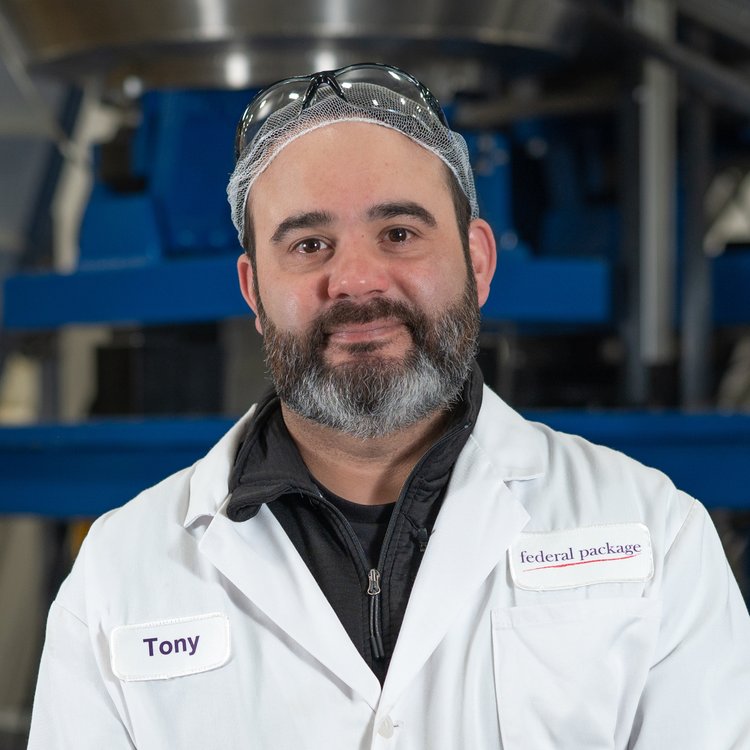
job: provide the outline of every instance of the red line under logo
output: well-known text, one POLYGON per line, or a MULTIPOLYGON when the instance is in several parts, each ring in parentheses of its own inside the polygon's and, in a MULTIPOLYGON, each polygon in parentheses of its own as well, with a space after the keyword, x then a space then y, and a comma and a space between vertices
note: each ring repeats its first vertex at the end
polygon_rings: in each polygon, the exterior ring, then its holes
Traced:
POLYGON ((553 565, 541 566, 533 568, 528 568, 523 572, 529 572, 543 569, 560 568, 595 563, 607 562, 630 559, 642 553, 638 552, 633 554, 620 557, 589 560, 553 565))

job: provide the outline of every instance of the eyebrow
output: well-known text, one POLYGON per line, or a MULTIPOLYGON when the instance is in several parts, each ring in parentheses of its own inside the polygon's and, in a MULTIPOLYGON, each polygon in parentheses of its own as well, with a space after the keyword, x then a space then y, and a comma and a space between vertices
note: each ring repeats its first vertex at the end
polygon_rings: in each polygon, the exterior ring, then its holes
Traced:
POLYGON ((271 242, 275 244, 282 242, 285 237, 291 232, 301 229, 307 229, 316 226, 329 225, 333 222, 334 218, 332 214, 326 211, 317 211, 312 211, 304 212, 290 216, 281 222, 277 227, 271 238, 271 242))
MULTIPOLYGON (((370 221, 396 218, 402 216, 407 216, 415 218, 432 228, 437 227, 437 222, 433 214, 418 203, 411 201, 396 201, 377 204, 369 208, 365 214, 370 221)), ((334 217, 329 211, 315 210, 296 214, 286 218, 278 225, 271 238, 272 244, 280 244, 288 234, 294 231, 320 226, 328 226, 334 222, 334 217)))
POLYGON ((433 214, 418 203, 410 201, 399 201, 382 203, 372 206, 367 212, 367 216, 368 220, 389 219, 404 216, 412 217, 418 219, 426 225, 432 228, 437 227, 437 222, 433 214))

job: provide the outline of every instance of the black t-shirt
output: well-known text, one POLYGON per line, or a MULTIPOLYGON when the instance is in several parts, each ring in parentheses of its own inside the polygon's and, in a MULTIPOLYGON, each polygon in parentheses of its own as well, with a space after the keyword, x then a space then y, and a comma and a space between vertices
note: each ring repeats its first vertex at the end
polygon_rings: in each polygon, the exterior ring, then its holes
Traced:
POLYGON ((368 567, 372 569, 378 567, 381 550, 386 531, 395 507, 395 501, 379 505, 366 505, 349 501, 329 491, 324 487, 318 485, 325 498, 341 511, 358 537, 368 561, 368 567))

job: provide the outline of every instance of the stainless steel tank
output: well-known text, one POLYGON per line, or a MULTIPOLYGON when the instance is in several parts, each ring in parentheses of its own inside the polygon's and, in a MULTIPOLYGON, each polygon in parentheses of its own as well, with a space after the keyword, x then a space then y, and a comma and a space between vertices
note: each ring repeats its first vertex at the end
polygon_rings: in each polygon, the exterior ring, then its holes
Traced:
POLYGON ((147 88, 169 86, 243 88, 306 70, 329 68, 356 61, 387 61, 410 68, 446 89, 485 88, 500 71, 513 71, 573 53, 579 41, 579 12, 565 0, 409 0, 402 2, 369 2, 346 0, 152 0, 76 0, 64 4, 57 0, 0 0, 0 10, 19 41, 29 66, 71 80, 98 78, 111 87, 142 85, 147 88))

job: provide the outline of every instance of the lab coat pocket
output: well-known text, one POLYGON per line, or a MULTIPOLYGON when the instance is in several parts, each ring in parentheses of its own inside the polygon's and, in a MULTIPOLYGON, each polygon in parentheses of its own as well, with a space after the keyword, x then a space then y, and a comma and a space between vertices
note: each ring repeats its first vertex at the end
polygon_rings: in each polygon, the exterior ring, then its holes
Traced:
POLYGON ((497 703, 504 750, 601 750, 625 747, 640 694, 646 679, 658 631, 659 601, 640 598, 598 598, 492 610, 494 668, 497 703))

